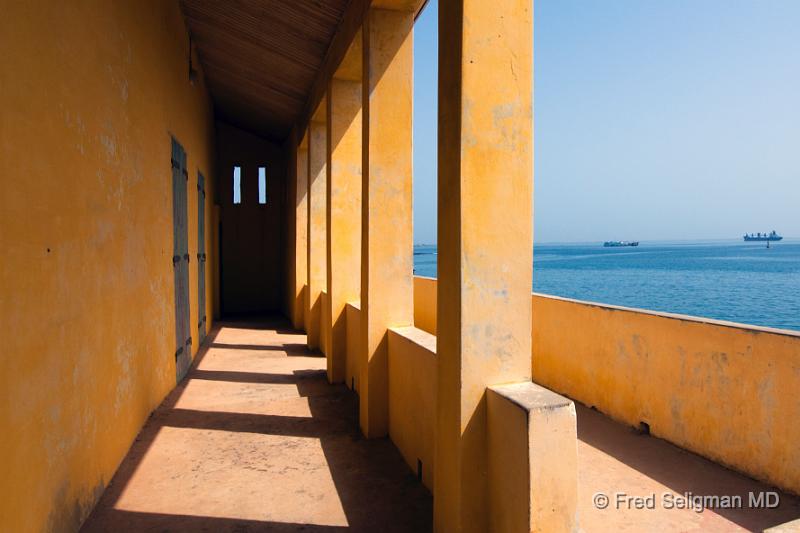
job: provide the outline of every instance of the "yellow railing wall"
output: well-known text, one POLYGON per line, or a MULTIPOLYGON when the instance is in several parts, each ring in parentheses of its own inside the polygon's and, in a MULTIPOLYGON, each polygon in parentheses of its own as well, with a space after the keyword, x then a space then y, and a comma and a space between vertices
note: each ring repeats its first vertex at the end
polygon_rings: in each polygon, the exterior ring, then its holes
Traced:
POLYGON ((176 384, 175 356, 171 134, 177 138, 188 154, 189 282, 193 354, 198 350, 197 269, 197 171, 206 177, 206 314, 210 330, 214 307, 213 186, 213 112, 201 72, 194 86, 188 80, 189 42, 178 2, 70 2, 4 2, 0 19, 2 118, 0 129, 0 241, 4 253, 0 266, 0 323, 4 345, 0 355, 0 472, 0 523, 4 532, 75 531, 92 508, 150 413, 176 384))
MULTIPOLYGON (((433 462, 436 415, 437 368, 436 363, 436 338, 431 334, 415 327, 393 328, 388 331, 389 403, 389 436, 413 471, 422 474, 422 481, 429 489, 433 490, 433 462)), ((361 366, 358 358, 361 326, 361 315, 358 301, 346 304, 347 353, 346 362, 346 385, 358 392, 361 366)))
MULTIPOLYGON (((800 426, 792 422, 800 419, 800 333, 589 303, 536 294, 532 296, 532 369, 534 382, 591 406, 617 420, 638 428, 641 422, 648 424, 651 434, 720 463, 793 492, 800 493, 800 426)), ((415 277, 415 324, 435 330, 436 280, 415 277)))
POLYGON ((433 473, 435 437, 437 380, 436 337, 415 327, 391 328, 388 333, 389 355, 389 433, 391 439, 397 447, 412 470, 422 476, 422 482, 433 491, 433 473))
POLYGON ((437 288, 437 281, 435 278, 415 276, 413 288, 414 296, 414 325, 418 328, 431 334, 436 336, 437 288))
POLYGON ((533 296, 533 371, 534 381, 597 409, 618 420, 634 426, 644 421, 652 434, 723 464, 796 493, 800 491, 800 426, 792 422, 800 419, 800 334, 680 316, 660 314, 537 295, 533 296))

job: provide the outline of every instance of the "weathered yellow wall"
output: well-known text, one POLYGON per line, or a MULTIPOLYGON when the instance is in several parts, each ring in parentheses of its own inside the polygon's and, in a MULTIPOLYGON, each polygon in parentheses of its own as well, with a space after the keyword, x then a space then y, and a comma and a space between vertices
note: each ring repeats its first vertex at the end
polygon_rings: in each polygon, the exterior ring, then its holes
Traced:
MULTIPOLYGON (((0 355, 0 436, 0 531, 75 531, 100 495, 149 413, 175 385, 172 229, 171 133, 181 142, 188 155, 188 194, 191 316, 193 352, 197 350, 197 170, 203 171, 208 186, 206 252, 212 265, 213 128, 211 104, 202 82, 193 87, 188 83, 188 39, 177 2, 4 2, 0 19, 0 88, 2 99, 0 139, 0 325, 4 345, 0 355)), ((213 268, 206 268, 207 314, 211 327, 213 268)))
POLYGON ((796 493, 800 493, 800 428, 794 421, 800 420, 800 333, 743 326, 687 317, 673 316, 535 295, 533 299, 533 375, 534 381, 597 409, 620 421, 636 426, 642 421, 648 423, 652 434, 723 464, 796 493))
POLYGON ((414 326, 436 336, 437 283, 435 278, 415 276, 413 288, 414 294, 414 326))
MULTIPOLYGON (((532 295, 533 379, 538 383, 597 409, 616 419, 636 427, 642 421, 649 424, 651 433, 713 460, 796 493, 800 492, 800 427, 787 421, 800 419, 797 392, 800 388, 800 333, 776 330, 620 308, 539 295, 532 295)), ((437 281, 415 277, 415 324, 425 324, 425 314, 436 310, 435 290, 429 290, 437 281)))
POLYGON ((418 472, 418 460, 422 462, 422 481, 429 489, 433 490, 434 459, 437 381, 436 340, 435 336, 415 327, 389 328, 388 336, 389 366, 389 431, 390 437, 414 472, 418 472))

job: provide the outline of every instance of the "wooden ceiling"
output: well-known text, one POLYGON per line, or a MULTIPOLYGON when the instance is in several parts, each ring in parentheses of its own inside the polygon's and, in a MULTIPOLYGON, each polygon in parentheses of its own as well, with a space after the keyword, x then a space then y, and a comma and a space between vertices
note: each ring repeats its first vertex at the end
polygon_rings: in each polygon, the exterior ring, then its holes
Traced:
POLYGON ((303 114, 318 72, 323 65, 333 38, 342 21, 350 0, 231 0, 223 2, 215 0, 181 0, 181 6, 213 100, 217 118, 276 141, 285 139, 294 124, 303 114))

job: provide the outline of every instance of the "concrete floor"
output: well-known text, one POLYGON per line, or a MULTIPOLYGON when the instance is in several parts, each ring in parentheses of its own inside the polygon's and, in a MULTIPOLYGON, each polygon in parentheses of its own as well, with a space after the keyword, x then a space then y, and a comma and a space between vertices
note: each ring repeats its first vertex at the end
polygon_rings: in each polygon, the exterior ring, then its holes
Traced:
POLYGON ((298 531, 317 532, 350 529, 357 531, 430 531, 432 522, 431 494, 419 483, 389 439, 362 440, 357 427, 357 397, 344 386, 329 386, 325 377, 326 359, 305 350, 305 335, 289 330, 283 321, 253 323, 230 323, 215 329, 188 376, 164 401, 144 427, 82 531, 210 531, 298 531))
MULTIPOLYGON (((357 397, 344 386, 329 386, 325 377, 325 359, 305 349, 305 335, 290 330, 282 320, 223 324, 212 332, 189 375, 167 398, 148 421, 82 531, 210 531, 331 531, 349 528, 356 531, 430 531, 432 520, 431 494, 419 484, 389 440, 362 440, 357 427, 357 397)), ((778 509, 668 510, 659 504, 663 493, 707 495, 743 494, 746 507, 748 492, 770 488, 660 440, 638 433, 578 404, 579 523, 583 532, 626 531, 758 531, 800 517, 800 499, 783 494, 778 509), (635 496, 656 495, 656 509, 615 508, 613 500, 616 491, 635 496), (592 504, 597 491, 612 497, 611 506, 601 511, 592 504)))
POLYGON ((759 531, 800 517, 800 498, 779 492, 780 506, 774 509, 760 509, 748 508, 748 492, 775 491, 776 489, 729 470, 715 463, 676 447, 663 440, 639 434, 631 428, 617 423, 597 412, 576 404, 578 418, 579 518, 582 528, 588 532, 722 532, 759 531), (743 509, 705 509, 702 513, 689 509, 666 509, 662 504, 664 492, 674 496, 742 495, 743 509), (648 496, 655 493, 654 508, 637 509, 629 506, 624 498, 617 507, 614 493, 623 493, 633 496, 648 496), (596 508, 592 500, 598 491, 611 498, 609 506, 603 510, 596 508))

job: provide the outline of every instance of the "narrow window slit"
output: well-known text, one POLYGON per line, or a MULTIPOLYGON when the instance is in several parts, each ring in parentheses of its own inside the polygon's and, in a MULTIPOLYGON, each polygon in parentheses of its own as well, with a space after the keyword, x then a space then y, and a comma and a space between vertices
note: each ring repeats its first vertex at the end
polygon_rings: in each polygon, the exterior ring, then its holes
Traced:
POLYGON ((234 166, 233 173, 233 204, 241 204, 241 168, 238 166, 234 166))
POLYGON ((258 193, 259 197, 258 202, 263 205, 267 203, 266 186, 266 171, 265 167, 258 167, 258 193))

